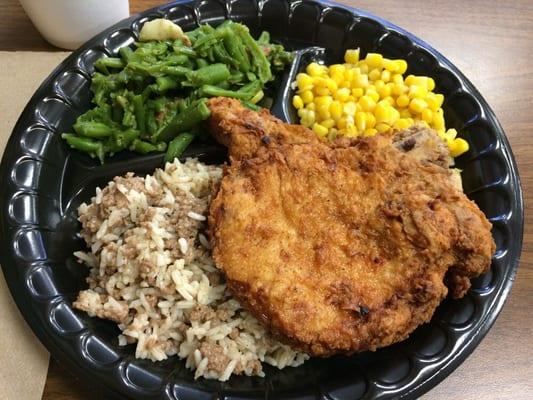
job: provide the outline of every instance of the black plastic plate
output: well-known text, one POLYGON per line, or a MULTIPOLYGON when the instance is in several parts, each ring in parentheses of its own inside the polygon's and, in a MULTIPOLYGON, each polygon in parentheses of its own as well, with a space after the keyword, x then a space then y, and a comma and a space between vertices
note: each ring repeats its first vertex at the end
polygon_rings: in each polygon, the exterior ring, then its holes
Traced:
MULTIPOLYGON (((446 377, 470 354, 490 328, 508 295, 518 264, 523 232, 523 208, 521 191, 515 163, 507 139, 493 112, 472 84, 447 60, 430 46, 398 27, 362 11, 324 2, 276 0, 255 1, 247 0, 176 2, 134 16, 119 23, 92 39, 69 57, 46 79, 29 102, 16 125, 3 156, 0 172, 1 201, 0 216, 1 263, 12 294, 26 320, 53 356, 79 376, 117 396, 140 399, 243 399, 254 398, 337 399, 416 398, 446 377), (294 49, 315 46, 327 48, 322 58, 329 62, 340 61, 345 48, 361 47, 362 53, 377 51, 391 58, 405 58, 409 64, 409 73, 428 75, 436 79, 436 91, 446 95, 444 107, 447 126, 456 128, 470 144, 471 150, 457 160, 463 174, 464 191, 478 204, 493 224, 493 236, 498 246, 490 271, 476 280, 467 296, 459 301, 445 300, 429 323, 416 330, 408 340, 372 353, 312 360, 297 368, 266 368, 266 378, 234 377, 225 383, 200 379, 196 380, 177 357, 158 363, 135 359, 133 346, 119 347, 117 340, 118 328, 111 322, 90 318, 86 314, 72 310, 71 303, 84 284, 87 269, 74 262, 72 252, 84 246, 77 233, 76 206, 92 197, 96 185, 103 185, 115 175, 131 171, 147 174, 162 162, 161 156, 118 155, 101 167, 87 157, 71 151, 59 137, 61 132, 70 130, 75 119, 90 106, 89 81, 94 62, 99 56, 115 54, 120 47, 132 44, 145 20, 165 16, 189 31, 199 23, 218 23, 227 18, 246 23, 254 33, 268 29, 274 38, 294 49)), ((187 152, 209 162, 222 162, 225 158, 225 152, 218 146, 196 145, 187 152)), ((287 116, 290 110, 286 107, 280 114, 287 116)))

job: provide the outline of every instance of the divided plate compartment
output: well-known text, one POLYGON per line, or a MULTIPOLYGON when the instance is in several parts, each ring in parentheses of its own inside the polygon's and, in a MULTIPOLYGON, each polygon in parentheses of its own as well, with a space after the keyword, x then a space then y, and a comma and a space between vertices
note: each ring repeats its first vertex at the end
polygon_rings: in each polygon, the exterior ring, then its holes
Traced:
MULTIPOLYGON (((88 379, 98 391, 117 397, 143 399, 315 399, 356 399, 417 398, 451 373, 474 349, 493 323, 507 296, 517 269, 523 231, 523 209, 521 189, 514 159, 502 129, 488 105, 471 83, 447 60, 430 46, 402 29, 368 13, 329 2, 274 0, 204 0, 175 2, 136 15, 113 26, 88 42, 56 68, 35 93, 17 123, 5 151, 0 169, 0 184, 4 191, 0 205, 1 261, 5 276, 15 301, 29 324, 54 357, 79 376, 88 379), (88 269, 76 262, 72 252, 85 247, 79 235, 76 209, 81 202, 89 201, 97 186, 102 186, 114 176, 131 171, 144 175, 162 164, 162 155, 140 156, 125 152, 107 160, 103 166, 86 156, 69 149, 59 136, 70 129, 77 116, 90 107, 89 85, 94 63, 101 55, 115 55, 120 47, 134 44, 143 22, 160 17, 171 19, 187 31, 202 23, 216 24, 228 18, 247 24, 254 35, 267 29, 275 40, 299 52, 296 61, 276 85, 279 90, 272 109, 273 113, 295 123, 297 118, 290 104, 290 81, 308 61, 341 62, 344 49, 360 47, 363 56, 370 51, 382 52, 386 57, 407 59, 409 66, 408 73, 428 75, 435 79, 436 91, 445 94, 444 110, 447 126, 456 129, 470 144, 470 150, 456 161, 462 171, 465 193, 477 203, 491 221, 497 249, 489 272, 476 280, 466 297, 460 300, 445 299, 430 322, 420 327, 405 341, 372 353, 310 360, 300 367, 280 370, 265 365, 266 378, 236 376, 224 383, 202 379, 194 380, 193 375, 176 356, 157 363, 134 359, 134 346, 118 347, 118 331, 114 323, 93 318, 72 309, 71 304, 78 291, 84 287, 88 269)), ((183 156, 196 156, 207 163, 220 163, 226 159, 225 150, 211 141, 195 143, 183 156)))

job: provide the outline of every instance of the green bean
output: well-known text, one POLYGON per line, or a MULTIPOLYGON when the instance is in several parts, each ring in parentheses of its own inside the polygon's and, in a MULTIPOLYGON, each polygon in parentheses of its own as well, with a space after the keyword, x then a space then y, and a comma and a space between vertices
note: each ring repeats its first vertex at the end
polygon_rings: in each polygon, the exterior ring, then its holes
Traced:
POLYGON ((240 89, 236 91, 224 89, 216 86, 210 85, 204 85, 200 88, 199 95, 206 97, 214 97, 218 96, 229 97, 238 99, 243 100, 249 100, 261 90, 261 83, 258 81, 254 81, 244 86, 240 89))
POLYGON ((190 72, 186 74, 189 84, 194 87, 198 87, 207 84, 215 84, 219 82, 227 80, 230 76, 230 72, 228 68, 225 64, 217 63, 190 72))
POLYGON ((188 105, 186 99, 178 99, 176 103, 177 103, 177 110, 179 113, 184 112, 188 105))
POLYGON ((97 139, 107 137, 111 135, 113 131, 111 127, 102 122, 90 121, 85 122, 81 121, 77 121, 73 126, 74 131, 80 135, 88 137, 97 139))
POLYGON ((155 117, 155 112, 152 106, 150 109, 147 109, 146 124, 146 129, 148 134, 152 135, 156 132, 158 128, 157 123, 155 117))
POLYGON ((262 83, 266 83, 272 79, 272 74, 270 69, 270 65, 265 55, 255 40, 251 36, 247 27, 243 25, 239 24, 233 24, 232 26, 234 31, 239 36, 243 43, 247 48, 250 53, 252 62, 255 67, 255 71, 262 83))
POLYGON ((213 50, 215 58, 220 62, 234 67, 239 69, 239 64, 238 60, 235 59, 230 56, 223 45, 223 44, 220 43, 213 46, 213 50))
POLYGON ((132 129, 121 131, 114 131, 112 136, 110 136, 104 145, 104 149, 108 152, 113 154, 120 151, 125 149, 140 135, 139 131, 132 129))
POLYGON ((135 57, 134 55, 134 51, 129 47, 126 46, 119 49, 119 53, 124 61, 127 63, 131 61, 135 57))
POLYGON ((178 39, 174 43, 172 47, 174 52, 177 54, 184 55, 190 58, 196 58, 197 54, 193 49, 189 47, 184 45, 182 41, 178 39))
POLYGON ((135 95, 132 100, 134 108, 137 126, 137 128, 141 133, 145 133, 146 131, 146 121, 145 117, 146 111, 144 107, 142 95, 135 95))
POLYGON ((234 58, 237 62, 238 67, 241 71, 247 73, 250 69, 251 65, 244 45, 241 39, 233 31, 228 28, 226 28, 221 31, 225 47, 229 55, 234 58))
POLYGON ((257 40, 257 43, 260 45, 268 45, 270 42, 270 36, 269 32, 265 31, 263 31, 257 40))
POLYGON ((162 73, 174 76, 185 76, 186 74, 187 73, 191 71, 191 69, 185 67, 179 66, 164 66, 160 68, 162 73))
POLYGON ((156 78, 157 91, 160 93, 163 93, 169 90, 174 89, 178 87, 178 83, 176 79, 166 76, 161 76, 156 78))
MULTIPOLYGON (((96 71, 93 75, 90 88, 93 95, 93 108, 77 118, 72 134, 66 134, 65 138, 70 146, 98 158, 103 162, 103 157, 128 148, 138 152, 147 152, 160 150, 180 133, 187 132, 198 137, 202 134, 193 132, 210 113, 203 97, 226 96, 240 99, 246 106, 257 109, 249 102, 260 98, 266 82, 272 79, 272 71, 282 70, 292 60, 292 54, 285 51, 281 45, 271 44, 269 34, 264 31, 256 42, 244 25, 227 20, 216 28, 207 25, 203 25, 188 33, 192 46, 185 46, 181 40, 154 41, 138 43, 118 49, 118 57, 102 57, 94 63, 96 71)), ((183 135, 173 143, 182 143, 183 135)))
POLYGON ((152 142, 168 141, 175 137, 177 133, 187 131, 194 127, 197 124, 206 119, 210 116, 210 111, 206 104, 205 99, 200 100, 195 102, 188 107, 182 112, 177 114, 166 124, 159 129, 152 137, 152 142))
POLYGON ((165 156, 165 162, 170 162, 181 155, 184 151, 189 145, 192 141, 194 139, 195 135, 191 133, 181 133, 170 142, 165 156))
POLYGON ((255 104, 248 101, 242 100, 241 99, 241 104, 247 108, 248 108, 254 111, 258 111, 261 110, 261 107, 260 107, 255 104))
POLYGON ((103 163, 104 159, 104 150, 102 142, 98 141, 94 141, 90 139, 82 137, 77 136, 72 134, 65 133, 60 136, 66 140, 70 147, 83 152, 89 155, 94 158, 95 157, 99 158, 100 162, 103 163))
POLYGON ((164 151, 167 147, 166 143, 162 142, 155 145, 151 143, 138 139, 134 139, 132 143, 129 148, 130 150, 143 154, 147 154, 153 152, 164 151))
POLYGON ((198 58, 196 61, 197 67, 199 69, 204 68, 202 67, 207 67, 209 65, 208 61, 202 58, 198 58))
POLYGON ((239 83, 244 79, 244 74, 238 71, 236 71, 231 74, 227 81, 232 84, 239 83))
POLYGON ((124 68, 125 64, 122 59, 118 58, 110 57, 103 57, 99 59, 94 63, 95 68, 107 74, 109 72, 108 68, 115 68, 119 69, 124 68))

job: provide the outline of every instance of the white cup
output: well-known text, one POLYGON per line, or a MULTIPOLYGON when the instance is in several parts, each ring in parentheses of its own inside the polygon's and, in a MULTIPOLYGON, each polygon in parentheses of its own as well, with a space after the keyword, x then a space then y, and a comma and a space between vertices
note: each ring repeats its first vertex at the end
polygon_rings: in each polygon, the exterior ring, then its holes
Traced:
POLYGON ((58 47, 73 50, 106 28, 129 16, 129 0, 20 0, 21 5, 38 30, 48 42, 58 47))

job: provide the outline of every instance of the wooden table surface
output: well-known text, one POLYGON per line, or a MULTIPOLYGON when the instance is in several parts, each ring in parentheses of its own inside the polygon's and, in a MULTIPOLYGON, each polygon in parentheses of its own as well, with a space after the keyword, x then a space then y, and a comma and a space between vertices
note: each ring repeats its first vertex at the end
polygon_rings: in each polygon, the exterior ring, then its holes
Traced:
MULTIPOLYGON (((533 0, 519 0, 504 2, 480 0, 473 1, 455 0, 450 1, 424 0, 341 0, 341 2, 364 9, 395 23, 422 38, 448 57, 474 84, 492 107, 506 131, 518 162, 525 200, 526 214, 523 249, 519 271, 511 293, 496 323, 473 354, 451 375, 423 397, 427 399, 533 399, 533 282, 533 229, 532 225, 533 171, 533 0)), ((58 50, 43 40, 15 0, 2 0, 0 7, 0 50, 25 50, 54 51, 58 50)), ((85 400, 99 398, 91 387, 73 377, 52 359, 43 396, 44 400, 85 400)), ((130 0, 131 12, 135 13, 162 3, 156 0, 130 0)))

